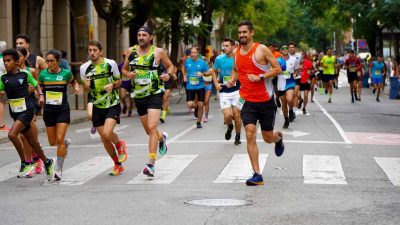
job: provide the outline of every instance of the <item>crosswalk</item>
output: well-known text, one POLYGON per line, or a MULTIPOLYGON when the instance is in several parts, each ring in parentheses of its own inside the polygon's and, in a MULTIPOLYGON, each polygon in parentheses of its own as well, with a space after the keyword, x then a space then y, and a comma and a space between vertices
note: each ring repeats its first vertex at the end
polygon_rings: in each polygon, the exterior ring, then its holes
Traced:
MULTIPOLYGON (((342 165, 341 161, 339 156, 329 155, 303 155, 302 174, 303 172, 303 183, 306 185, 348 185, 342 165)), ((124 175, 133 177, 125 184, 132 185, 140 185, 173 184, 186 169, 199 158, 197 154, 178 154, 176 155, 167 155, 157 161, 155 177, 150 179, 139 171, 133 174, 124 173, 124 175)), ((64 172, 62 181, 57 183, 59 185, 68 186, 77 186, 86 184, 96 177, 109 176, 105 174, 114 166, 111 160, 108 156, 97 156, 76 165, 70 168, 66 168, 64 172)), ((224 167, 212 181, 216 184, 228 184, 243 183, 251 176, 252 172, 250 161, 247 154, 233 154, 231 158, 227 158, 226 163, 224 167)), ((388 157, 374 157, 375 162, 381 169, 386 177, 382 180, 387 180, 394 186, 400 186, 400 158, 388 157)), ((14 162, 0 168, 0 185, 6 181, 15 178, 17 174, 19 166, 19 162, 14 162)), ((260 169, 263 170, 267 164, 268 154, 259 154, 260 169)))

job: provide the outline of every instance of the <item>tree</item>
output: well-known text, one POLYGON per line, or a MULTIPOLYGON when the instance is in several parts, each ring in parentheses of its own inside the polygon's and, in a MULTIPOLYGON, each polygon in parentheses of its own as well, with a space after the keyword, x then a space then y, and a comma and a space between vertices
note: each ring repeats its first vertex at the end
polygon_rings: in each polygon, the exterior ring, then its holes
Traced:
POLYGON ((40 54, 41 53, 40 48, 41 22, 41 16, 42 8, 44 4, 44 0, 27 0, 27 24, 27 29, 26 33, 30 36, 31 40, 30 47, 32 52, 36 54, 40 54))
POLYGON ((116 43, 117 43, 118 26, 122 18, 122 2, 118 0, 109 0, 105 1, 99 0, 93 0, 93 3, 98 14, 100 18, 104 19, 106 21, 107 39, 107 57, 110 58, 115 59, 117 55, 116 43))

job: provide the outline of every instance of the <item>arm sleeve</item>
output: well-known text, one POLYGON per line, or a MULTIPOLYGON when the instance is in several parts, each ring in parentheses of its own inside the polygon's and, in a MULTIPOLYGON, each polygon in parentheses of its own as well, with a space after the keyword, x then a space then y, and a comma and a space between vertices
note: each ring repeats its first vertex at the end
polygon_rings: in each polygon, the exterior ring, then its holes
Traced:
POLYGON ((35 87, 39 84, 38 83, 31 73, 29 71, 25 71, 27 74, 27 79, 28 83, 32 85, 34 87, 35 87))
POLYGON ((220 64, 219 66, 220 62, 220 61, 218 57, 215 59, 214 65, 213 66, 216 71, 219 69, 220 69, 220 64))

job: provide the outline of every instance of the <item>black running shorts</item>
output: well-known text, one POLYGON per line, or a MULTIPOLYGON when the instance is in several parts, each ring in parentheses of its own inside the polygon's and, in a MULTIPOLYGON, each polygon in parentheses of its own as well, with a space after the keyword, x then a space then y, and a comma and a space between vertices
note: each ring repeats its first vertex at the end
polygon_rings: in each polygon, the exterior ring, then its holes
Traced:
POLYGON ((161 94, 156 94, 144 97, 145 98, 134 98, 136 108, 139 116, 142 116, 147 114, 148 109, 162 109, 162 101, 163 93, 159 93, 161 94))
POLYGON ((94 127, 99 127, 104 125, 106 119, 110 118, 116 120, 118 124, 120 123, 120 119, 121 109, 120 104, 118 104, 109 108, 98 108, 95 106, 93 106, 92 119, 92 123, 94 127))
POLYGON ((247 124, 252 124, 256 125, 258 120, 259 121, 261 128, 262 131, 273 131, 275 121, 276 111, 277 108, 275 104, 274 98, 272 98, 272 99, 266 102, 250 102, 246 101, 243 106, 241 110, 241 118, 245 127, 247 124))

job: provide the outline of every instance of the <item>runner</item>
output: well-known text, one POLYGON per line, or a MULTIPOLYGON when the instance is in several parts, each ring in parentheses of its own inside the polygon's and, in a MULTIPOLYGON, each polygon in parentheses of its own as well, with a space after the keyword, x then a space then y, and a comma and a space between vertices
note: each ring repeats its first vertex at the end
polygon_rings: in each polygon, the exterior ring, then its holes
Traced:
POLYGON ((260 123, 263 140, 267 143, 275 143, 275 153, 278 157, 282 155, 284 151, 284 146, 281 132, 277 131, 273 131, 276 111, 276 107, 274 99, 274 94, 271 79, 282 72, 276 60, 269 49, 265 46, 253 41, 254 31, 252 23, 248 21, 243 21, 238 26, 239 37, 241 46, 234 51, 235 57, 231 80, 228 83, 228 87, 233 87, 238 78, 241 85, 239 92, 240 96, 239 103, 239 110, 241 107, 241 118, 245 127, 247 144, 247 149, 254 173, 253 176, 246 181, 246 185, 263 185, 263 178, 260 170, 258 156, 259 158, 259 152, 256 140, 257 134, 257 120, 260 123), (270 68, 267 67, 270 63, 270 68))
POLYGON ((115 165, 109 175, 113 176, 117 176, 125 170, 121 163, 127 160, 128 155, 126 151, 126 144, 124 140, 120 139, 114 131, 115 125, 120 123, 120 117, 121 111, 118 92, 116 89, 120 87, 121 83, 120 76, 116 62, 113 60, 102 57, 102 45, 99 41, 93 40, 88 43, 88 53, 90 57, 89 61, 83 64, 80 68, 80 72, 81 78, 84 82, 84 87, 86 91, 88 91, 93 104, 93 112, 92 123, 99 133, 104 146, 109 155, 112 159, 115 165), (118 156, 116 150, 117 148, 118 156))
POLYGON ((386 70, 385 65, 383 62, 383 58, 380 54, 377 58, 377 60, 373 61, 370 65, 369 71, 371 75, 371 79, 373 86, 373 91, 374 95, 377 89, 377 94, 376 101, 380 103, 380 99, 379 98, 381 90, 383 90, 383 74, 385 74, 386 70))
POLYGON ((199 57, 199 49, 196 45, 190 49, 190 58, 187 59, 183 68, 183 78, 186 83, 187 95, 187 106, 191 108, 197 109, 197 128, 202 128, 201 122, 203 114, 203 110, 205 94, 204 83, 203 77, 206 75, 210 75, 212 72, 205 61, 199 57), (195 99, 197 96, 197 105, 195 99))
POLYGON ((68 101, 68 86, 69 82, 74 88, 75 94, 79 94, 79 86, 70 70, 62 69, 59 65, 61 55, 59 51, 55 50, 50 50, 46 55, 46 61, 48 65, 48 68, 42 71, 39 76, 39 83, 42 87, 43 93, 45 97, 45 102, 43 116, 44 123, 45 123, 48 140, 50 146, 57 146, 57 157, 55 169, 55 180, 61 180, 64 161, 67 155, 70 142, 70 139, 65 139, 65 137, 70 120, 70 109, 68 101))
MULTIPOLYGON (((278 51, 276 50, 276 46, 273 42, 269 42, 268 47, 269 49, 272 53, 276 59, 282 56, 282 54, 278 51)), ((278 78, 277 76, 273 78, 272 81, 274 89, 274 92, 275 96, 279 96, 278 90, 277 87, 278 78)), ((275 99, 277 107, 280 108, 281 106, 280 98, 278 97, 275 98, 275 99)))
POLYGON ((353 103, 356 101, 354 100, 358 100, 357 93, 357 79, 358 75, 357 73, 359 68, 362 67, 361 61, 355 56, 354 51, 355 50, 349 50, 348 52, 349 56, 347 60, 344 62, 346 70, 347 68, 347 73, 348 81, 350 85, 350 89, 351 101, 353 103))
MULTIPOLYGON (((164 82, 165 92, 164 90, 163 99, 162 110, 160 118, 160 120, 163 124, 165 121, 167 112, 170 112, 169 99, 169 97, 172 91, 172 87, 174 83, 174 82, 177 78, 176 74, 177 70, 177 69, 174 65, 174 72, 172 75, 172 79, 171 79, 166 82, 164 82)), ((161 72, 162 70, 161 74, 165 74, 168 73, 167 71, 161 63, 160 67, 162 67, 161 72)))
MULTIPOLYGON (((120 100, 122 104, 122 114, 124 114, 128 113, 127 116, 127 117, 131 117, 134 104, 134 102, 132 98, 130 96, 132 88, 131 79, 126 77, 122 76, 122 83, 120 88, 119 91, 120 100), (129 102, 129 107, 128 109, 127 99, 129 102)), ((123 54, 123 57, 124 61, 118 66, 119 68, 120 74, 122 74, 122 69, 125 62, 125 54, 123 54)))
POLYGON ((282 111, 285 121, 283 127, 286 130, 289 126, 289 122, 294 122, 295 114, 293 110, 294 104, 293 99, 294 101, 294 95, 295 83, 294 74, 298 72, 295 70, 296 62, 296 58, 288 54, 288 46, 284 45, 281 48, 282 57, 278 58, 277 60, 283 72, 278 76, 278 81, 277 88, 279 96, 282 102, 282 111))
POLYGON ((208 122, 209 109, 209 105, 211 96, 213 89, 212 74, 211 72, 209 73, 205 73, 203 77, 204 83, 204 88, 205 92, 204 99, 204 117, 203 122, 208 122))
POLYGON ((8 49, 3 52, 3 59, 7 73, 2 75, 0 81, 0 94, 2 95, 6 93, 10 103, 9 107, 10 115, 14 120, 12 127, 8 134, 9 138, 15 147, 21 160, 21 167, 18 177, 22 177, 29 176, 32 172, 34 168, 31 162, 27 162, 25 156, 23 146, 18 134, 22 133, 34 150, 45 163, 45 168, 48 182, 52 180, 54 176, 54 161, 47 158, 41 148, 38 138, 37 130, 34 124, 34 105, 31 98, 29 98, 28 85, 29 84, 36 88, 40 96, 39 99, 40 104, 43 104, 44 100, 42 90, 28 70, 18 70, 18 62, 19 58, 17 50, 12 49, 8 49))
POLYGON ((214 73, 213 74, 213 79, 216 89, 219 93, 220 106, 224 116, 224 124, 226 124, 228 128, 225 134, 225 139, 230 140, 232 135, 233 127, 234 125, 236 133, 234 144, 237 145, 241 144, 240 138, 241 126, 240 111, 237 104, 240 96, 239 91, 240 84, 238 80, 235 86, 229 88, 226 86, 228 81, 231 79, 231 73, 233 65, 233 46, 235 45, 235 41, 229 38, 225 38, 222 45, 225 53, 217 57, 213 66, 214 73))
MULTIPOLYGON (((295 88, 293 98, 293 103, 295 107, 301 108, 303 101, 300 95, 300 91, 301 77, 300 67, 302 66, 303 61, 302 54, 296 51, 296 43, 292 42, 289 42, 288 45, 289 54, 290 56, 295 58, 296 59, 295 68, 295 75, 296 73, 295 80, 296 85, 295 88)), ((295 118, 296 118, 295 113, 293 113, 294 117, 295 118)))
POLYGON ((18 34, 16 37, 16 46, 17 48, 22 47, 26 49, 28 53, 27 58, 30 63, 30 65, 36 69, 39 72, 47 68, 47 65, 44 59, 41 57, 29 52, 30 42, 30 38, 28 35, 24 34, 18 34))
POLYGON ((332 86, 334 81, 335 75, 336 57, 332 55, 332 51, 329 47, 326 52, 326 55, 322 57, 321 62, 321 64, 323 68, 322 80, 324 85, 325 91, 326 93, 327 91, 329 95, 328 102, 331 103, 332 101, 332 93, 333 91, 332 86))
POLYGON ((123 75, 132 80, 132 93, 140 120, 146 133, 149 137, 149 163, 146 164, 143 170, 143 174, 153 178, 155 171, 155 166, 157 147, 157 141, 159 146, 159 152, 161 156, 165 155, 167 151, 167 142, 166 144, 167 133, 158 131, 157 126, 160 119, 160 115, 162 106, 162 98, 164 90, 164 86, 163 82, 167 82, 168 80, 172 79, 174 71, 174 67, 163 49, 150 45, 153 38, 153 32, 151 28, 147 27, 141 27, 137 33, 137 37, 138 45, 128 48, 125 52, 126 57, 123 69, 123 75), (169 73, 159 74, 159 67, 162 63, 169 73))
MULTIPOLYGON (((302 55, 303 61, 301 70, 301 74, 302 72, 300 83, 300 91, 303 92, 303 98, 301 97, 301 93, 300 94, 300 102, 303 102, 303 106, 302 111, 304 115, 307 114, 306 108, 308 101, 308 93, 311 88, 310 84, 311 82, 310 80, 311 74, 314 74, 313 65, 309 58, 307 54, 302 55)), ((299 104, 298 106, 299 110, 301 108, 301 104, 299 104)))
POLYGON ((366 63, 362 61, 360 57, 361 56, 357 56, 357 57, 360 61, 361 62, 360 67, 357 68, 357 80, 356 84, 357 96, 358 98, 355 100, 357 101, 361 101, 362 84, 362 78, 364 74, 363 73, 364 63, 366 63))

